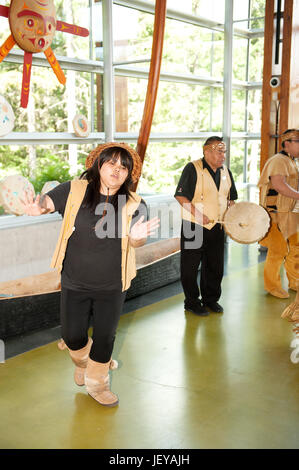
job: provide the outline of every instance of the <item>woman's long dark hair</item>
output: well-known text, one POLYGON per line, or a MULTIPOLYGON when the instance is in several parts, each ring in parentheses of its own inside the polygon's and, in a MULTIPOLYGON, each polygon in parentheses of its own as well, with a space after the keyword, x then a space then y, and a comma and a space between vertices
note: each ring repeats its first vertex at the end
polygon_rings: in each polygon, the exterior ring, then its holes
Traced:
POLYGON ((104 163, 112 160, 116 161, 120 158, 121 165, 128 169, 128 175, 125 181, 112 199, 111 202, 117 212, 118 206, 118 195, 125 195, 127 201, 130 196, 130 189, 132 185, 132 180, 131 175, 133 167, 133 161, 131 156, 127 150, 121 147, 114 146, 116 147, 110 147, 104 150, 95 160, 92 166, 81 174, 80 179, 87 179, 88 183, 87 189, 82 206, 95 210, 100 201, 100 188, 101 184, 99 171, 104 163))

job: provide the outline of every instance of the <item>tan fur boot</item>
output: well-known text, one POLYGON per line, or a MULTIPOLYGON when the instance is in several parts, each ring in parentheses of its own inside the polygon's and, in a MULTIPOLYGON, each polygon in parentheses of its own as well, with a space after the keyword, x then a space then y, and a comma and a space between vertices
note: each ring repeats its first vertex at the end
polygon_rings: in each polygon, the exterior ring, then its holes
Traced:
POLYGON ((89 355, 92 344, 92 340, 90 337, 85 347, 79 350, 75 350, 75 351, 68 348, 67 348, 69 352, 71 358, 76 367, 75 368, 74 377, 75 383, 79 386, 83 386, 85 383, 85 373, 87 365, 89 355))
POLYGON ((289 282, 289 288, 297 292, 297 283, 299 283, 299 235, 295 234, 289 237, 289 252, 286 258, 285 262, 285 266, 286 272, 289 282))
POLYGON ((284 262, 285 258, 288 253, 288 245, 286 241, 278 228, 277 224, 273 223, 270 230, 267 235, 260 243, 262 246, 266 246, 268 250, 264 266, 264 288, 272 295, 279 298, 288 298, 289 296, 288 292, 283 289, 281 281, 280 272, 281 267, 284 262))
POLYGON ((110 391, 110 387, 109 370, 110 368, 114 369, 117 362, 112 360, 111 360, 106 363, 102 363, 96 362, 89 358, 88 359, 85 377, 85 383, 88 394, 92 397, 99 403, 102 405, 112 407, 118 405, 118 398, 115 394, 110 391))

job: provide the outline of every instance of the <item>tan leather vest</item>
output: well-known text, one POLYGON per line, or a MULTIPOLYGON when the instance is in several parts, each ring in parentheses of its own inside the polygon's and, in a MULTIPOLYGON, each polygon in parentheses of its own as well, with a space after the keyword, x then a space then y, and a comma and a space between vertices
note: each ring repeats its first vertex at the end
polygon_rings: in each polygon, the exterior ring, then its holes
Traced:
POLYGON ((283 213, 290 212, 295 208, 296 200, 280 194, 273 196, 268 196, 268 191, 272 188, 271 181, 271 176, 280 174, 284 176, 287 184, 298 192, 299 173, 295 162, 289 157, 283 154, 279 153, 268 159, 265 164, 258 185, 261 189, 260 200, 260 204, 264 207, 273 206, 277 206, 277 211, 283 213))
MULTIPOLYGON (((87 180, 73 180, 71 183, 71 189, 67 201, 61 229, 59 237, 51 263, 51 267, 56 269, 61 272, 65 255, 68 240, 72 234, 75 228, 74 224, 79 209, 83 200, 86 190, 88 184, 87 180)), ((122 290, 127 290, 130 286, 132 280, 136 275, 135 249, 129 244, 129 235, 132 218, 141 201, 141 197, 135 193, 131 192, 131 196, 122 210, 122 232, 121 249, 122 253, 121 258, 121 268, 122 290)))
MULTIPOLYGON (((227 209, 227 205, 231 184, 231 179, 227 168, 223 164, 223 169, 220 170, 220 186, 218 191, 214 181, 207 168, 203 168, 203 161, 201 159, 192 162, 195 167, 197 174, 197 181, 194 196, 191 202, 198 210, 215 222, 204 225, 204 227, 210 230, 216 224, 218 220, 223 220, 224 213, 227 209)), ((182 209, 182 218, 193 222, 197 223, 192 214, 183 208, 182 209)))

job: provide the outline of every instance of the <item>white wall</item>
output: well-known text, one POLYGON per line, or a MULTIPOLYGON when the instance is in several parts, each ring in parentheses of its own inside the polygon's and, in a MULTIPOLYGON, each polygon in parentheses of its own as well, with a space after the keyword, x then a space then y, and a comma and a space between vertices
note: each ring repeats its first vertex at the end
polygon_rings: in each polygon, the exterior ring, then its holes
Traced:
MULTIPOLYGON (((62 220, 60 215, 56 213, 37 217, 17 216, 4 216, 0 217, 0 282, 4 282, 24 277, 43 273, 50 270, 50 261, 56 245, 62 220)), ((156 195, 158 196, 143 196, 148 206, 150 215, 154 216, 159 209, 163 231, 159 233, 158 238, 167 238, 168 232, 170 237, 175 236, 179 236, 180 226, 180 212, 179 205, 172 196, 156 195)), ((149 240, 149 242, 154 241, 157 239, 149 240)))
POLYGON ((23 217, 5 216, 0 218, 0 282, 12 280, 49 271, 51 258, 59 232, 61 224, 61 218, 56 213, 51 215, 33 218, 23 217))

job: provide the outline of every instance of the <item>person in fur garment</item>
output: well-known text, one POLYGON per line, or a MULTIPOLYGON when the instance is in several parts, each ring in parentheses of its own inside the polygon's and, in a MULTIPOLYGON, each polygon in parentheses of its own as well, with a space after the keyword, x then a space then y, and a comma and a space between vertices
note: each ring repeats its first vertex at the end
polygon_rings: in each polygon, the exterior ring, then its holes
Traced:
POLYGON ((271 217, 271 226, 269 231, 265 238, 260 241, 261 245, 268 248, 264 269, 264 287, 267 292, 272 295, 279 298, 289 298, 289 293, 282 286, 280 272, 281 266, 284 264, 289 285, 289 289, 298 290, 299 274, 299 129, 288 129, 281 135, 282 146, 282 150, 277 154, 268 159, 262 171, 258 185, 261 190, 261 205, 266 208, 271 217))

